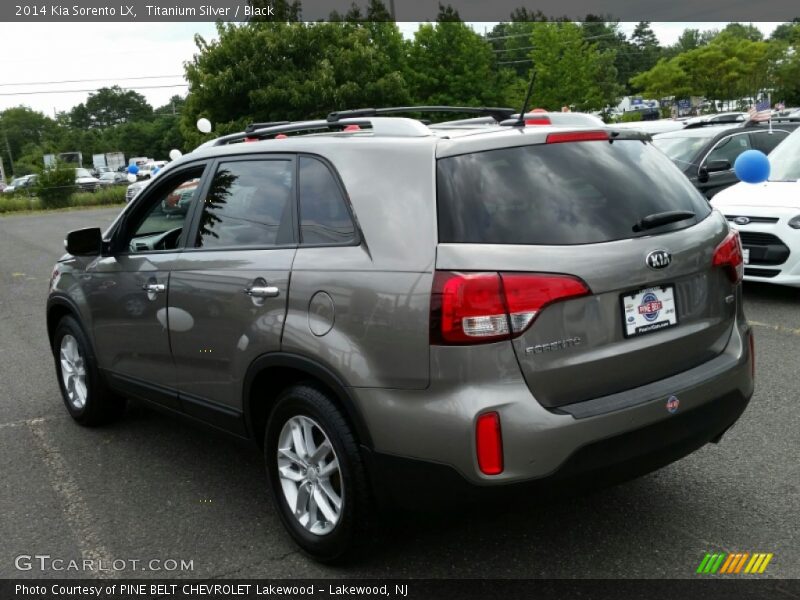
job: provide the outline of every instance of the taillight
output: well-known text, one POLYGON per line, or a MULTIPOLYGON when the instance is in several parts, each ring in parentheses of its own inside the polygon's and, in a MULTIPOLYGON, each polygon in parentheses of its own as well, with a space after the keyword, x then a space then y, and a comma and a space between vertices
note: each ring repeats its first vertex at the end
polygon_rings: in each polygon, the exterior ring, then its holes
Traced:
POLYGON ((500 424, 500 418, 498 412, 489 412, 478 416, 476 424, 476 449, 478 464, 481 472, 487 475, 496 475, 502 473, 504 467, 503 460, 502 434, 500 424))
POLYGON ((605 131, 579 131, 577 132, 553 133, 548 135, 546 139, 547 144, 568 142, 589 141, 609 141, 609 134, 605 131))
POLYGON ((716 248, 714 252, 712 265, 716 267, 720 267, 724 268, 731 282, 735 284, 742 281, 744 272, 744 263, 740 237, 738 230, 732 230, 720 244, 716 248))
POLYGON ((511 339, 520 335, 530 326, 542 309, 553 302, 589 294, 590 290, 579 278, 563 275, 483 272, 477 273, 462 273, 437 271, 434 276, 431 300, 431 343, 443 345, 454 344, 472 344, 511 339))

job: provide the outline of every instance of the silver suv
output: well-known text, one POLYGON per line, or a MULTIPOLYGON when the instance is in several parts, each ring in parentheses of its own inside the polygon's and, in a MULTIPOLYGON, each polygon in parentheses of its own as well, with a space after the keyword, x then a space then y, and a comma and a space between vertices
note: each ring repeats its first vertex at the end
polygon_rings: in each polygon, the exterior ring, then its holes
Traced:
POLYGON ((639 133, 595 127, 558 126, 482 117, 435 125, 367 110, 335 114, 319 121, 259 125, 209 143, 171 164, 125 208, 106 233, 94 228, 69 233, 66 255, 54 266, 46 318, 66 410, 82 425, 97 425, 123 413, 125 398, 139 399, 254 441, 263 448, 272 496, 288 532, 305 551, 323 561, 340 557, 360 538, 374 506, 424 504, 441 497, 486 498, 511 490, 582 484, 598 476, 616 481, 659 468, 719 438, 742 414, 753 392, 753 336, 741 308, 742 253, 738 236, 674 165, 639 133), (186 201, 186 211, 164 209, 177 198, 186 201))

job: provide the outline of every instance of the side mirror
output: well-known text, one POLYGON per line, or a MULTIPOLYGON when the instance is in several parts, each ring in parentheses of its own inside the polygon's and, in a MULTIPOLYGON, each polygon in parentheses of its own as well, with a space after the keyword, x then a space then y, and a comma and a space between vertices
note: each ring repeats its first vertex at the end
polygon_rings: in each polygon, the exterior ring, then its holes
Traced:
POLYGON ((709 174, 708 170, 706 166, 699 167, 697 180, 701 183, 705 183, 709 181, 709 174))
POLYGON ((732 167, 728 160, 715 160, 713 161, 709 161, 706 167, 708 173, 715 172, 726 171, 731 169, 732 167))
POLYGON ((83 229, 68 232, 65 242, 65 246, 68 253, 74 256, 96 256, 102 253, 103 246, 102 233, 100 228, 87 228, 83 229))

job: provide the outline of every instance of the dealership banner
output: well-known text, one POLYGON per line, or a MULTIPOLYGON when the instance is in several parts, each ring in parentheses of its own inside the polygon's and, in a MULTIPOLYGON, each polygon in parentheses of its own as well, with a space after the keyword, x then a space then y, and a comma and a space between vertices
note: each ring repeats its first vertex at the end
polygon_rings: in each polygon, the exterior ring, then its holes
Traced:
POLYGON ((529 598, 540 600, 568 600, 573 598, 626 600, 630 599, 653 600, 660 598, 688 600, 756 600, 800 597, 800 580, 748 579, 610 580, 512 580, 504 579, 454 580, 379 579, 297 580, 144 580, 103 579, 35 580, 0 580, 0 599, 5 600, 77 600, 100 599, 108 600, 153 599, 251 600, 316 598, 325 600, 352 599, 438 599, 479 600, 529 598))
MULTIPOLYGON (((642 0, 634 3, 628 0, 541 0, 534 2, 523 0, 450 0, 441 3, 457 9, 461 20, 473 22, 491 22, 509 20, 512 11, 523 8, 532 13, 540 12, 553 19, 565 17, 581 21, 588 15, 602 15, 622 21, 693 22, 752 21, 765 22, 790 21, 798 15, 796 3, 783 0, 762 0, 758 2, 731 2, 727 0, 674 0, 667 2, 660 0, 642 0)), ((18 0, 4 0, 0 5, 0 22, 134 22, 207 21, 244 22, 252 19, 269 20, 282 18, 279 6, 268 0, 76 0, 33 0, 26 2, 18 0)), ((384 0, 387 11, 397 21, 433 21, 439 10, 439 0, 384 0)), ((329 19, 333 11, 343 15, 354 5, 360 6, 364 14, 368 0, 300 0, 300 17, 306 21, 329 19)))

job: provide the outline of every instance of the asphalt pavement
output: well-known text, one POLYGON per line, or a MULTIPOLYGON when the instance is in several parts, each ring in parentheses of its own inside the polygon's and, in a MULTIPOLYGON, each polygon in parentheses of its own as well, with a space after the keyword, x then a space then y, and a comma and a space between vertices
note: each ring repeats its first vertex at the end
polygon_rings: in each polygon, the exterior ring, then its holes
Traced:
POLYGON ((118 208, 0 217, 0 577, 86 577, 75 570, 40 570, 41 561, 65 560, 54 564, 68 569, 70 560, 103 560, 106 567, 126 561, 124 569, 101 572, 100 576, 143 577, 404 577, 625 578, 692 577, 706 551, 775 553, 764 577, 800 578, 800 419, 800 290, 760 285, 745 285, 745 310, 756 331, 757 390, 745 415, 721 441, 653 474, 619 486, 575 498, 501 510, 492 507, 427 514, 396 513, 385 517, 366 556, 346 567, 321 566, 301 554, 286 535, 268 499, 262 458, 249 446, 139 406, 131 407, 125 419, 103 429, 86 429, 71 422, 61 401, 47 340, 44 308, 49 278, 68 229, 109 225, 118 208), (21 556, 50 555, 27 569, 21 556))

